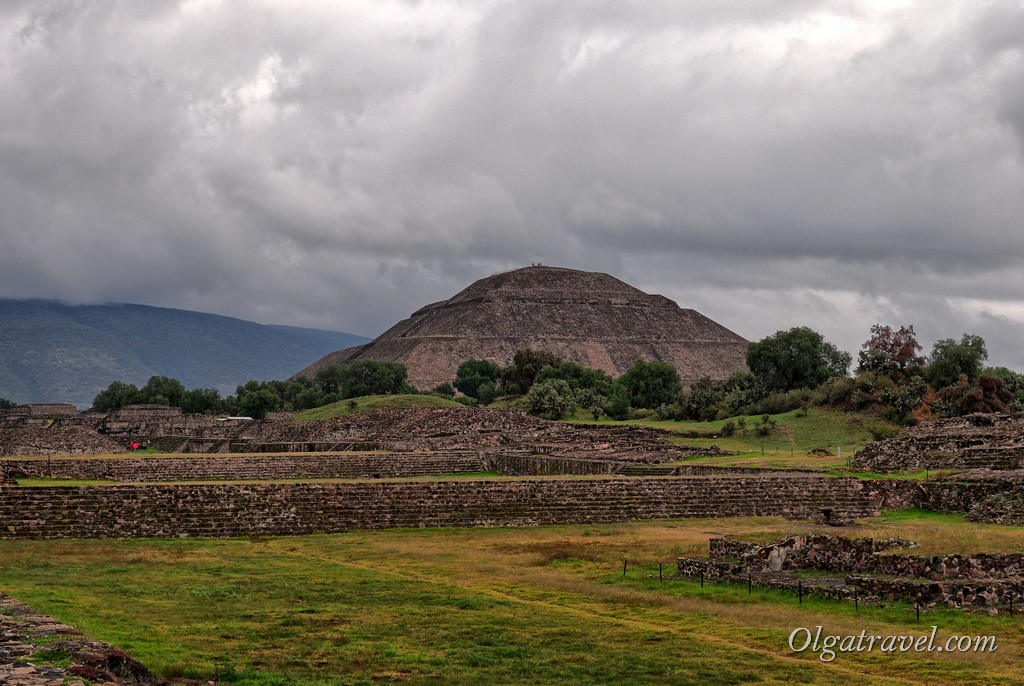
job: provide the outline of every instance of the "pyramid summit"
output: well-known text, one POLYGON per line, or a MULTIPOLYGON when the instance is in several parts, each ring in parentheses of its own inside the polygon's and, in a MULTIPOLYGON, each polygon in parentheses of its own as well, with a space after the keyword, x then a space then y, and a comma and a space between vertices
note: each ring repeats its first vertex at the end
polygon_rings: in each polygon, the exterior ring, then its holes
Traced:
POLYGON ((365 358, 401 362, 408 368, 410 382, 423 391, 454 380, 458 365, 469 359, 489 359, 505 367, 517 350, 528 348, 548 351, 566 359, 619 376, 638 359, 664 361, 676 367, 685 385, 702 378, 723 379, 744 368, 748 341, 696 311, 682 308, 664 296, 647 294, 607 274, 544 266, 530 266, 482 278, 448 300, 426 305, 367 344, 331 353, 295 375, 310 377, 326 366, 365 358))

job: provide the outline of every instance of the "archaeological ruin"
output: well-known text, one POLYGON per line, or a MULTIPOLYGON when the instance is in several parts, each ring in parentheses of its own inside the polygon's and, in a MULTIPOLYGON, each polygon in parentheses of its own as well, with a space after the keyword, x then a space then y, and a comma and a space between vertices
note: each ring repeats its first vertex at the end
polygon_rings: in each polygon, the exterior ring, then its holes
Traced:
MULTIPOLYGON (((513 409, 446 408, 358 412, 332 419, 303 421, 285 413, 257 420, 182 414, 180 410, 159 406, 132 406, 107 413, 82 412, 64 407, 21 407, 0 413, 0 469, 0 538, 183 536, 225 536, 327 532, 390 527, 457 526, 524 526, 692 517, 779 516, 841 526, 888 509, 920 508, 965 514, 972 520, 1019 524, 1021 471, 973 470, 932 479, 858 479, 825 475, 820 472, 686 464, 689 458, 717 454, 717 448, 688 448, 680 437, 648 427, 570 424, 543 420, 513 409), (19 487, 18 479, 77 480, 82 486, 50 482, 43 488, 19 487), (137 441, 158 451, 140 455, 127 452, 127 444, 137 441)), ((1001 418, 972 419, 960 428, 970 434, 1011 425, 1001 418)), ((951 425, 939 422, 933 433, 947 437, 951 425)), ((874 444, 861 453, 884 454, 884 444, 874 444)))
POLYGON ((459 365, 469 359, 486 359, 508 366, 516 351, 528 348, 549 351, 564 359, 620 376, 638 359, 665 361, 676 368, 686 386, 701 378, 724 379, 734 372, 746 369, 747 341, 693 309, 683 309, 664 296, 647 294, 609 275, 555 267, 531 266, 482 278, 448 300, 425 306, 369 343, 330 354, 295 375, 310 377, 327 365, 362 359, 396 361, 407 367, 411 384, 424 391, 453 380, 459 365))
POLYGON ((723 581, 794 590, 803 595, 871 603, 903 601, 926 607, 943 606, 985 610, 994 614, 1012 607, 1011 598, 1019 602, 1024 596, 1024 553, 925 556, 896 552, 915 547, 916 543, 900 539, 860 539, 820 534, 803 536, 789 536, 769 544, 749 543, 731 539, 711 538, 708 558, 678 558, 677 569, 681 576, 714 582, 723 581))

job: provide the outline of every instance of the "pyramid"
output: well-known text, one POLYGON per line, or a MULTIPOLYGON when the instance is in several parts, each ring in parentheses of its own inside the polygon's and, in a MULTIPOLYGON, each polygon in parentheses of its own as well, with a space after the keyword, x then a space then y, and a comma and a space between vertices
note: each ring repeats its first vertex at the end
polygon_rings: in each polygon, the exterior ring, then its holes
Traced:
POLYGON ((411 383, 422 391, 453 380, 459 365, 468 359, 489 359, 504 367, 511 362, 515 351, 527 348, 549 351, 564 359, 620 376, 638 359, 663 361, 675 366, 686 386, 703 377, 722 379, 746 368, 745 359, 748 341, 694 310, 681 308, 665 296, 647 294, 609 275, 548 266, 530 266, 480 279, 450 299, 424 306, 368 344, 333 352, 294 375, 312 377, 319 369, 334 364, 363 359, 394 361, 406 365, 411 383))

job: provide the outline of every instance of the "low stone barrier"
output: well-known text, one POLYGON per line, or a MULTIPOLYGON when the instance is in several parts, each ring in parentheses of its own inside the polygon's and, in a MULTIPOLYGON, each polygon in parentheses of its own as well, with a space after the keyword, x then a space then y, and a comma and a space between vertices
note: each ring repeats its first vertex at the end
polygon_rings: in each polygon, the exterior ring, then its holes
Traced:
POLYGON ((1024 598, 1024 553, 927 556, 884 553, 893 549, 913 546, 912 542, 901 539, 846 538, 824 535, 788 536, 770 544, 747 543, 730 539, 710 539, 709 558, 679 558, 676 568, 680 576, 797 590, 800 585, 806 594, 838 599, 857 597, 861 600, 879 602, 901 600, 918 603, 924 606, 941 604, 956 607, 1005 607, 1024 598), (823 572, 820 578, 799 575, 809 570, 823 572), (828 574, 845 571, 845 578, 837 579, 828 574))

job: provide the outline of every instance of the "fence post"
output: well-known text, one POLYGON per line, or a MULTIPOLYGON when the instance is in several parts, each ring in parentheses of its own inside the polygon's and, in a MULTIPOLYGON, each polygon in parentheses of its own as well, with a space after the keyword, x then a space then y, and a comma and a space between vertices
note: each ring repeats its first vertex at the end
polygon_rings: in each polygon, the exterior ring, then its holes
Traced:
POLYGON ((799 603, 797 604, 802 604, 802 580, 801 580, 799 581, 798 582, 798 593, 799 603))
POLYGON ((625 577, 626 576, 628 559, 624 559, 623 568, 623 577, 625 577))
POLYGON ((662 572, 662 564, 663 563, 659 562, 659 582, 661 582, 663 581, 662 572))
POLYGON ((748 574, 748 594, 749 596, 752 592, 752 575, 749 571, 748 574))
POLYGON ((700 583, 702 590, 704 587, 704 582, 705 572, 702 570, 700 574, 700 583))

